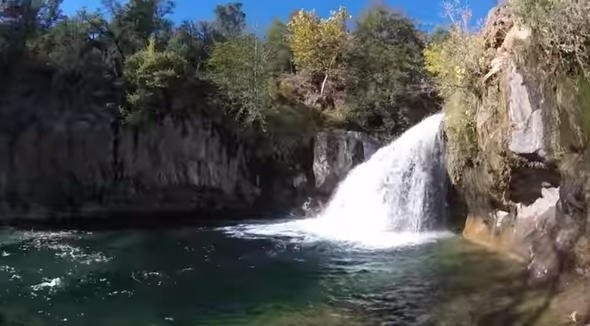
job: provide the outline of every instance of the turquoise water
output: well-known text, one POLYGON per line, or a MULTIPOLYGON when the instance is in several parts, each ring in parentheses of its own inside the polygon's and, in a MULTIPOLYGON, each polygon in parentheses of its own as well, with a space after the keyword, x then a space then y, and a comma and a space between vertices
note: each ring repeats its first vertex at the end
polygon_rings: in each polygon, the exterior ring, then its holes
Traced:
POLYGON ((0 230, 0 325, 344 325, 443 325, 502 324, 509 322, 541 321, 543 301, 537 305, 526 297, 542 298, 542 293, 526 291, 520 277, 523 267, 454 237, 416 245, 377 249, 362 249, 349 244, 326 241, 304 241, 293 237, 275 236, 243 238, 214 227, 192 227, 179 229, 94 232, 72 231, 35 232, 10 229, 0 230))

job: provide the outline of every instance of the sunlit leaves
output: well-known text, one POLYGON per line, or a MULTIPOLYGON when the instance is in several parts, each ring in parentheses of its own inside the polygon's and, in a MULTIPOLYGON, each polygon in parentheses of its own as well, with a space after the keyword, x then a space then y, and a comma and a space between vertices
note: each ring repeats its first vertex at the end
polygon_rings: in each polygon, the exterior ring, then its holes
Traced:
POLYGON ((167 51, 158 51, 155 46, 155 40, 151 38, 146 48, 129 57, 126 63, 124 77, 130 88, 127 98, 129 105, 128 109, 124 113, 129 116, 136 112, 146 112, 158 115, 171 110, 170 106, 170 93, 182 82, 186 75, 186 63, 183 58, 173 52, 167 51))
POLYGON ((349 14, 345 8, 341 8, 333 13, 328 19, 322 19, 313 11, 306 11, 302 10, 298 12, 293 16, 288 24, 289 32, 288 41, 294 56, 294 62, 298 69, 307 70, 314 72, 321 72, 327 74, 332 70, 342 64, 342 55, 348 39, 346 24, 349 14))
POLYGON ((247 126, 255 125, 264 129, 266 122, 266 116, 271 106, 272 95, 271 90, 272 83, 271 72, 266 65, 269 60, 270 51, 266 45, 254 35, 246 35, 225 42, 216 44, 209 61, 209 66, 213 80, 224 92, 230 100, 231 104, 230 110, 239 122, 247 126))

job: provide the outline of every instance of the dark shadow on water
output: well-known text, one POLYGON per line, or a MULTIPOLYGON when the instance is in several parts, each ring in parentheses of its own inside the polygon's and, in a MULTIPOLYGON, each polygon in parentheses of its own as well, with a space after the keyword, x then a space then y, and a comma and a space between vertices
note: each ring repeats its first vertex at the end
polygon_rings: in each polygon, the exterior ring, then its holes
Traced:
POLYGON ((102 217, 91 216, 87 217, 57 218, 50 218, 39 220, 20 219, 4 220, 0 220, 0 228, 5 227, 11 227, 23 230, 50 231, 61 230, 98 231, 152 230, 157 229, 173 230, 184 227, 215 227, 254 221, 273 221, 272 217, 264 215, 252 216, 243 216, 238 213, 230 215, 200 214, 196 212, 180 212, 135 213, 131 212, 111 213, 102 217))
POLYGON ((552 282, 552 284, 542 288, 536 289, 532 289, 526 286, 518 288, 511 289, 512 295, 512 300, 506 304, 495 307, 478 318, 478 325, 515 325, 530 326, 537 325, 538 321, 549 308, 552 301, 557 292, 557 282, 552 282), (524 307, 524 311, 519 311, 532 300, 539 300, 537 294, 541 299, 541 304, 536 304, 534 308, 528 309, 524 307))
POLYGON ((531 285, 524 266, 515 264, 498 255, 481 250, 468 250, 461 253, 464 260, 462 268, 471 270, 461 273, 463 277, 476 277, 476 280, 469 280, 453 281, 453 277, 443 276, 443 278, 448 277, 452 283, 446 284, 446 288, 442 290, 441 305, 438 312, 441 316, 436 322, 431 323, 435 325, 520 325, 524 326, 543 325, 555 325, 547 322, 545 316, 549 311, 552 302, 558 291, 559 279, 540 285, 531 285), (464 320, 458 321, 457 316, 462 316, 464 320))

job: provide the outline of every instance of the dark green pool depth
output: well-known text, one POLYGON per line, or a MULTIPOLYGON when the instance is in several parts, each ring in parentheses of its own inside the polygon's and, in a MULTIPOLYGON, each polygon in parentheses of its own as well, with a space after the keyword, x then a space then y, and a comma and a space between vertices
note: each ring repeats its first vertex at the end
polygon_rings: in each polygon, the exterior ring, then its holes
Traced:
POLYGON ((32 232, 10 229, 0 229, 0 325, 301 325, 383 324, 394 325, 420 325, 435 324, 456 325, 498 321, 523 321, 528 318, 538 318, 539 310, 534 306, 522 308, 523 295, 520 278, 522 267, 455 237, 421 245, 377 250, 358 249, 344 244, 320 241, 305 242, 283 237, 252 239, 232 237, 212 227, 159 230, 134 230, 99 232, 32 232))

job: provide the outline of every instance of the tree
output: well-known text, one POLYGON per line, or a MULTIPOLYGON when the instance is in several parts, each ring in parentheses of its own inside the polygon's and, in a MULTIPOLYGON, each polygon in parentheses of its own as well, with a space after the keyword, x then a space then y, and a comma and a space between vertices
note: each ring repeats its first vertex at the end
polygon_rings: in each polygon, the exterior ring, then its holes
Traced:
POLYGON ((171 0, 130 0, 124 5, 115 0, 104 0, 103 4, 109 13, 112 19, 106 31, 113 39, 124 58, 144 48, 152 36, 159 47, 166 43, 170 37, 172 29, 172 22, 165 17, 172 12, 174 5, 171 0))
POLYGON ((210 56, 216 41, 222 40, 222 36, 218 33, 212 24, 204 21, 196 23, 185 21, 178 28, 174 33, 167 46, 167 50, 175 52, 181 56, 197 71, 204 69, 206 62, 210 56))
POLYGON ((147 47, 131 56, 127 61, 125 67, 125 79, 129 88, 127 96, 127 106, 124 112, 124 117, 127 122, 132 123, 139 123, 146 117, 150 120, 161 118, 172 111, 173 91, 180 87, 186 79, 186 63, 183 58, 173 52, 167 51, 157 51, 154 37, 152 37, 149 41, 147 47))
POLYGON ((277 19, 275 19, 269 28, 266 35, 266 46, 270 52, 270 56, 268 64, 268 68, 277 76, 282 73, 292 71, 292 54, 287 43, 288 29, 284 23, 277 19))
POLYGON ((401 14, 383 7, 377 7, 370 10, 359 19, 346 55, 347 72, 346 76, 347 100, 355 120, 363 127, 386 137, 399 133, 418 121, 430 112, 436 110, 437 106, 429 92, 429 86, 423 66, 424 62, 422 54, 423 46, 422 38, 412 22, 401 14))
POLYGON ((446 40, 447 40, 450 35, 450 31, 446 28, 441 26, 437 26, 428 36, 428 43, 430 44, 434 43, 437 44, 441 44, 446 40))
POLYGON ((89 14, 83 13, 76 16, 62 20, 41 37, 35 43, 34 50, 39 58, 43 58, 53 66, 58 67, 65 67, 71 65, 76 65, 82 57, 96 49, 100 51, 104 49, 105 54, 108 51, 106 47, 96 35, 97 30, 84 18, 89 14))
POLYGON ((20 59, 24 53, 27 42, 36 39, 52 27, 61 19, 63 19, 60 9, 61 0, 0 0, 0 55, 4 63, 8 63, 20 59))
POLYGON ((271 107, 272 95, 271 89, 272 81, 272 75, 266 66, 270 53, 262 41, 253 35, 245 35, 216 45, 209 61, 212 79, 227 96, 230 101, 230 106, 236 119, 248 127, 255 125, 265 129, 266 116, 271 107))
POLYGON ((44 1, 36 1, 39 7, 37 14, 37 23, 38 29, 42 31, 46 31, 51 28, 57 23, 62 20, 66 18, 63 14, 60 8, 63 0, 46 0, 44 1))
POLYGON ((341 8, 333 13, 328 19, 322 19, 313 11, 309 12, 302 10, 296 13, 291 19, 288 24, 289 33, 288 40, 297 68, 311 71, 313 73, 319 73, 323 74, 323 81, 319 93, 323 95, 326 83, 330 77, 331 73, 342 65, 342 57, 348 37, 346 26, 346 22, 350 15, 345 8, 341 8))
POLYGON ((52 27, 55 23, 64 18, 60 9, 60 6, 63 0, 0 0, 0 23, 7 24, 11 24, 19 29, 24 31, 28 36, 32 36, 38 32, 46 30, 52 27))
POLYGON ((491 70, 488 64, 494 54, 486 48, 483 35, 473 34, 470 30, 470 23, 471 11, 459 0, 446 0, 443 7, 451 25, 447 32, 441 37, 434 38, 424 50, 425 68, 431 75, 436 83, 438 94, 447 99, 458 91, 467 91, 479 95, 482 78, 491 70))
POLYGON ((237 2, 233 3, 230 3, 226 5, 218 5, 215 10, 215 26, 218 32, 227 39, 236 38, 242 34, 246 26, 246 15, 242 9, 242 3, 237 2))

